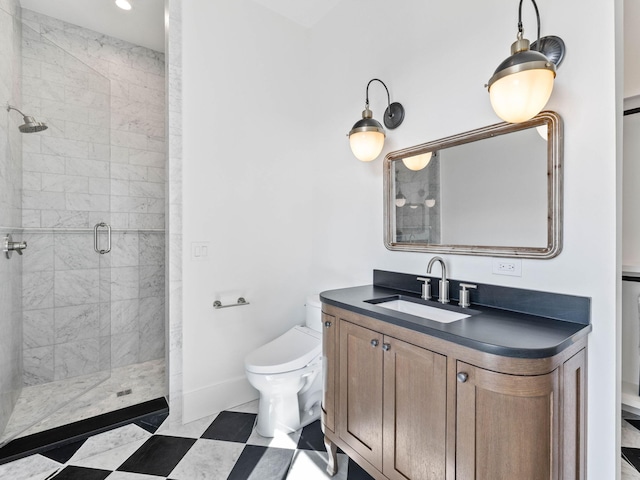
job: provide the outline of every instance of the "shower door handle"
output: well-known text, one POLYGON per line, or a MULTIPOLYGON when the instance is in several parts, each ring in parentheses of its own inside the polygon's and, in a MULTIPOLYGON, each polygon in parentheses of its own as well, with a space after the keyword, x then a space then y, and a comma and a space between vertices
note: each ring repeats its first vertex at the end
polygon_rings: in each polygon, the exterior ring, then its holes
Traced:
POLYGON ((111 249, 111 228, 109 224, 103 222, 99 222, 94 227, 94 249, 96 253, 103 254, 109 253, 111 249), (99 244, 99 228, 107 228, 107 249, 100 249, 99 244))

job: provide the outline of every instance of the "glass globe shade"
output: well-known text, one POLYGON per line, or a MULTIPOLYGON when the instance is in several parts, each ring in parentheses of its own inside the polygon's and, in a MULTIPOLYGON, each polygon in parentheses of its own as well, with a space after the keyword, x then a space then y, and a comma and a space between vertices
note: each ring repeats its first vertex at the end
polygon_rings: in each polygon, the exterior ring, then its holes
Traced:
POLYGON ((491 87, 489 93, 492 106, 496 114, 505 121, 511 123, 519 123, 531 119, 543 109, 551 96, 555 76, 553 71, 546 69, 531 69, 508 75, 499 79, 491 87))
POLYGON ((349 141, 351 149, 355 157, 360 160, 366 162, 371 161, 378 157, 383 149, 385 136, 383 133, 373 131, 355 132, 349 136, 349 141))
POLYGON ((414 171, 418 171, 426 167, 429 163, 432 157, 432 152, 428 152, 423 154, 417 155, 411 157, 403 158, 402 160, 405 166, 410 170, 414 171))
POLYGON ((405 205, 407 200, 406 199, 402 194, 398 194, 396 197, 395 201, 395 205, 400 208, 404 206, 405 205))

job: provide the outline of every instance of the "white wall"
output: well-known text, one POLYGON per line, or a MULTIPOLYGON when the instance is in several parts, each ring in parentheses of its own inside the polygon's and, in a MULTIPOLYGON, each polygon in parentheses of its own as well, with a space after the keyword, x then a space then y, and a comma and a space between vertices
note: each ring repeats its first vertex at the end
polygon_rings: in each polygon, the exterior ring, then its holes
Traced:
MULTIPOLYGON (((351 156, 345 135, 362 111, 367 80, 377 76, 389 85, 393 99, 402 102, 408 111, 404 125, 389 134, 384 152, 432 140, 497 122, 483 85, 508 53, 516 32, 517 9, 497 0, 481 3, 453 0, 436 4, 416 1, 345 0, 310 30, 310 46, 304 46, 305 33, 244 1, 211 6, 204 1, 190 2, 184 9, 185 248, 193 241, 209 241, 215 246, 209 263, 193 264, 184 256, 185 399, 199 389, 214 392, 215 384, 242 374, 242 354, 269 336, 277 334, 301 311, 302 297, 306 292, 369 283, 373 267, 422 274, 431 255, 385 251, 382 235, 382 162, 360 163, 351 156), (264 121, 276 98, 286 112, 309 112, 297 122, 281 115, 263 149, 259 144, 267 135, 260 129, 249 143, 240 132, 238 124, 223 125, 230 116, 264 121), (219 293, 244 294, 255 305, 212 313, 210 303, 219 293), (297 65, 275 56, 272 48, 279 43, 297 65), (293 216, 312 212, 314 222, 287 220, 293 216), (297 208, 282 202, 282 195, 300 200, 297 208), (254 83, 248 72, 259 72, 263 79, 254 83), (265 156, 278 173, 265 170, 265 156), (299 123, 312 132, 308 137, 296 127, 299 123), (306 180, 304 190, 292 180, 306 180), (301 242, 312 241, 311 253, 301 242), (281 83, 283 77, 291 81, 287 89, 281 83), (297 166, 292 175, 283 172, 297 166), (229 99, 237 100, 230 111, 229 99)), ((555 92, 548 106, 563 116, 565 128, 564 251, 555 260, 524 260, 522 278, 492 276, 492 259, 483 257, 446 256, 452 278, 592 297, 593 332, 589 338, 588 478, 611 478, 619 463, 616 430, 618 412, 616 354, 618 288, 616 115, 621 95, 616 82, 615 15, 620 2, 591 2, 587 8, 576 0, 559 2, 539 1, 545 34, 561 35, 569 49, 558 75, 555 92), (593 57, 601 59, 597 75, 593 75, 593 57), (569 21, 579 10, 580 22, 569 21), (588 26, 598 24, 598 36, 588 26)), ((374 84, 370 92, 373 114, 379 119, 385 107, 384 89, 374 84)), ((526 34, 536 31, 531 7, 523 8, 526 34)), ((225 394, 211 395, 210 405, 225 394)))
POLYGON ((258 397, 245 380, 243 360, 246 354, 304 320, 304 300, 310 291, 308 278, 311 236, 310 193, 314 183, 310 170, 318 137, 312 132, 317 122, 314 101, 316 85, 309 80, 308 31, 250 1, 226 0, 217 2, 184 2, 183 55, 184 130, 183 193, 184 229, 184 417, 185 421, 258 397), (190 259, 192 242, 209 242, 208 261, 196 262, 190 259), (220 310, 213 310, 212 302, 234 303, 241 295, 252 305, 220 310))

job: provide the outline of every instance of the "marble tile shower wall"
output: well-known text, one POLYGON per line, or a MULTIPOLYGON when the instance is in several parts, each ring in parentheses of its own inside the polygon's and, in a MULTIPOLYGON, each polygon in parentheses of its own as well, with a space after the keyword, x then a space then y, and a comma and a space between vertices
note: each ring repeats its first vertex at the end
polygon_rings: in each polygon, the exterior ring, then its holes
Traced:
POLYGON ((155 232, 114 232, 112 236, 112 251, 105 256, 93 252, 93 234, 85 232, 71 233, 28 233, 24 236, 35 254, 24 257, 23 316, 24 340, 23 355, 25 384, 34 385, 96 372, 164 357, 164 234, 155 232))
POLYGON ((25 256, 24 281, 24 383, 31 385, 164 357, 164 191, 165 187, 164 54, 115 39, 27 10, 21 10, 24 23, 23 46, 23 96, 25 108, 51 125, 42 135, 24 136, 23 225, 29 240, 30 259, 25 256), (111 254, 99 256, 93 250, 93 232, 86 230, 101 220, 110 223, 113 229, 111 254))
MULTIPOLYGON (((8 261, 3 254, 0 258, 0 337, 0 432, 5 427, 22 388, 22 370, 21 361, 22 339, 21 310, 21 263, 18 257, 8 261)), ((21 223, 21 167, 22 163, 21 144, 21 136, 17 127, 22 117, 4 112, 0 117, 0 239, 9 233, 19 235, 21 223)), ((0 103, 20 101, 21 55, 21 33, 20 8, 17 0, 0 0, 0 103)))

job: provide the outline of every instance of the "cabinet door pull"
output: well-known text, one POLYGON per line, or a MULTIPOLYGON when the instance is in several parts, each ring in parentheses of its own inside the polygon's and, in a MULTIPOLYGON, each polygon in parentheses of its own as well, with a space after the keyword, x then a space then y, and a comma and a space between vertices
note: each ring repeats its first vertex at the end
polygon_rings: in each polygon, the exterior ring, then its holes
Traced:
POLYGON ((374 348, 378 346, 379 342, 377 339, 372 339, 370 343, 371 343, 372 347, 374 347, 374 348))
POLYGON ((391 345, 387 343, 384 343, 382 348, 383 348, 384 351, 389 351, 391 347, 391 345))
POLYGON ((332 326, 332 322, 331 321, 328 321, 324 322, 325 329, 326 328, 330 328, 332 326))
POLYGON ((464 372, 461 372, 457 374, 457 380, 461 383, 465 383, 468 379, 468 374, 464 372))

